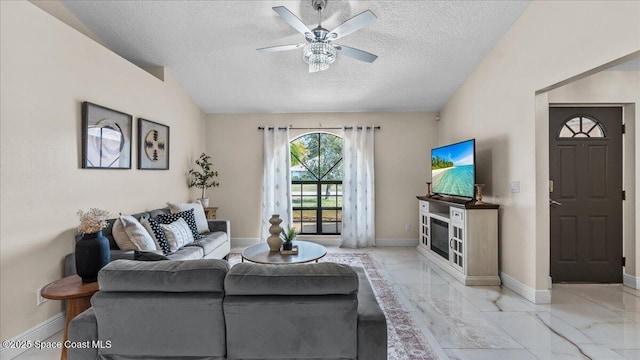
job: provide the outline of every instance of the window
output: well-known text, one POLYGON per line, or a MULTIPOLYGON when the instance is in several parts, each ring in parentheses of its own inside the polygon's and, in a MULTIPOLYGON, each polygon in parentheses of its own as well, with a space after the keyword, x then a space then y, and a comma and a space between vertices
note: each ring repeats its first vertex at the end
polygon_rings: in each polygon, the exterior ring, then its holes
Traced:
POLYGON ((581 116, 577 116, 566 121, 560 129, 559 138, 604 138, 605 136, 604 129, 597 120, 581 116))
POLYGON ((291 141, 290 145, 291 153, 291 165, 293 226, 302 234, 340 234, 342 226, 342 186, 343 168, 342 153, 343 139, 336 135, 325 133, 311 133, 299 137, 291 141))

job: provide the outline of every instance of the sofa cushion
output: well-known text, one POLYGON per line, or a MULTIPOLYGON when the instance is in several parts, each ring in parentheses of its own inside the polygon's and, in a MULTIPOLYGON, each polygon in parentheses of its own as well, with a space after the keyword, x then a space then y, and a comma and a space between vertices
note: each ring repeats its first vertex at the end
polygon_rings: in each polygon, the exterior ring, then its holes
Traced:
POLYGON ((224 292, 224 278, 229 269, 229 264, 225 260, 209 259, 198 259, 187 261, 149 261, 117 260, 108 264, 99 271, 98 278, 100 291, 137 292, 224 292))
POLYGON ((194 241, 193 235, 187 223, 181 217, 179 219, 169 224, 161 224, 160 226, 164 233, 167 239, 171 253, 182 247, 194 241))
POLYGON ((171 260, 190 260, 203 259, 204 255, 202 248, 195 246, 191 247, 183 247, 172 253, 166 256, 171 260))
POLYGON ((227 359, 233 360, 282 359, 357 359, 357 338, 358 280, 357 274, 350 266, 331 263, 285 265, 269 265, 242 263, 232 267, 225 280, 225 294, 224 307, 227 342, 227 359))
POLYGON ((202 238, 198 231, 195 221, 193 213, 193 209, 182 211, 177 213, 171 214, 161 214, 156 217, 157 221, 162 224, 168 224, 172 223, 176 221, 180 218, 184 219, 188 225, 193 235, 193 239, 197 239, 202 238))
POLYGON ((144 227, 135 217, 128 215, 121 215, 119 219, 122 224, 126 234, 131 242, 136 246, 136 250, 156 250, 156 246, 155 242, 151 236, 144 227))
POLYGON ((213 232, 209 233, 204 233, 202 238, 191 243, 186 246, 196 246, 201 247, 205 256, 213 251, 228 241, 227 233, 222 232, 213 232))
POLYGON ((287 265, 270 265, 247 263, 239 263, 232 268, 225 279, 225 290, 228 295, 338 295, 355 294, 358 290, 358 277, 356 272, 348 265, 332 263, 299 264, 287 265))
POLYGON ((167 202, 167 204, 172 213, 177 213, 183 211, 187 211, 193 209, 194 218, 198 232, 201 234, 209 231, 207 218, 204 209, 200 203, 175 203, 167 202))

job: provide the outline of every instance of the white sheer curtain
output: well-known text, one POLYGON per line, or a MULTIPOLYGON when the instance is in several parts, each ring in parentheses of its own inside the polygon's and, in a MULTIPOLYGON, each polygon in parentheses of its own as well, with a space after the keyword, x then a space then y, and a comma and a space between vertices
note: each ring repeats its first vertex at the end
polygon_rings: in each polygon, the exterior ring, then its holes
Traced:
POLYGON ((286 126, 281 128, 276 126, 272 130, 269 128, 264 128, 264 161, 263 184, 262 215, 261 237, 259 241, 264 242, 269 235, 269 230, 270 224, 268 221, 273 214, 278 214, 282 220, 281 226, 286 229, 287 226, 291 226, 291 196, 290 156, 289 135, 289 130, 286 126))
POLYGON ((343 151, 344 172, 343 181, 343 210, 341 247, 357 248, 375 246, 375 202, 374 179, 374 127, 364 127, 360 129, 354 127, 351 129, 345 128, 343 151))

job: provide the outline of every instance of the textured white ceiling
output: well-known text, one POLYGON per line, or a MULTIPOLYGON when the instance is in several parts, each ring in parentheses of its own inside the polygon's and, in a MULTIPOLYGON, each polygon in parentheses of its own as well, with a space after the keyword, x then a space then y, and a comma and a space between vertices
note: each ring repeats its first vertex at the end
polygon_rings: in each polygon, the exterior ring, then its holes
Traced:
POLYGON ((165 66, 206 113, 258 112, 273 113, 277 112, 438 111, 528 6, 530 1, 346 1, 330 0, 323 14, 323 27, 331 30, 352 16, 369 9, 378 17, 377 21, 337 42, 380 56, 372 65, 339 55, 329 70, 310 74, 300 49, 268 54, 259 53, 254 49, 271 46, 304 43, 304 38, 280 18, 271 8, 283 4, 311 28, 317 26, 317 13, 312 9, 310 0, 290 1, 66 1, 62 3, 114 51, 139 66, 165 66))

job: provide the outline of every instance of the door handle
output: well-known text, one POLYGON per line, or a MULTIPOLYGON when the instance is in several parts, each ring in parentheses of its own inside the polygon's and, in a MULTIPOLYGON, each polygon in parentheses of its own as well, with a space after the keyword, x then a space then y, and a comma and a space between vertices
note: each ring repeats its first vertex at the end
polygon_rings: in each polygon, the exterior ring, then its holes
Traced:
POLYGON ((552 199, 549 199, 549 203, 550 205, 554 205, 561 206, 562 204, 562 203, 552 199))

